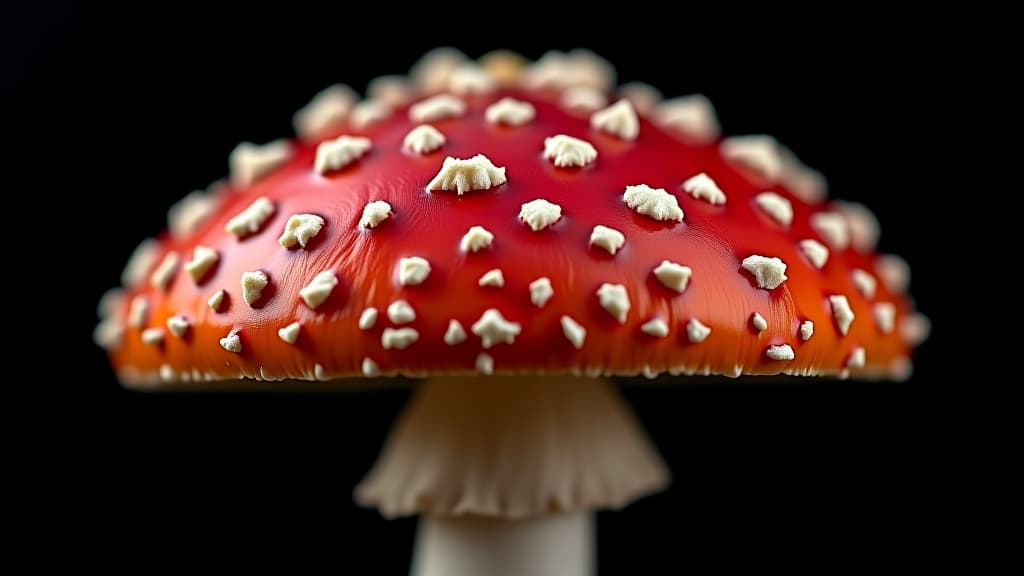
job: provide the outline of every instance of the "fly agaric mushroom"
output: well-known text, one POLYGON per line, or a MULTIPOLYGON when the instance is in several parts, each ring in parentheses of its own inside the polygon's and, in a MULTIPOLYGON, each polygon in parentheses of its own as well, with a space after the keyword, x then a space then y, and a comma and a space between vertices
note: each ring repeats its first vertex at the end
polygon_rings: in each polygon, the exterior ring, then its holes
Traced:
POLYGON ((413 569, 415 574, 585 574, 593 571, 592 509, 619 507, 666 486, 669 476, 655 450, 605 378, 619 375, 772 374, 906 378, 911 350, 927 335, 928 324, 906 295, 908 268, 901 258, 873 253, 878 227, 867 208, 823 201, 823 179, 767 136, 720 139, 710 103, 700 95, 637 107, 614 96, 614 69, 589 52, 550 53, 532 66, 504 56, 480 66, 448 48, 417 64, 400 100, 352 102, 347 90, 324 93, 297 117, 319 119, 300 139, 239 147, 232 156, 229 182, 207 193, 193 193, 172 209, 169 233, 140 245, 123 274, 124 287, 102 300, 97 335, 122 383, 131 388, 201 387, 232 380, 336 380, 401 375, 425 379, 355 498, 389 516, 423 514, 413 569))

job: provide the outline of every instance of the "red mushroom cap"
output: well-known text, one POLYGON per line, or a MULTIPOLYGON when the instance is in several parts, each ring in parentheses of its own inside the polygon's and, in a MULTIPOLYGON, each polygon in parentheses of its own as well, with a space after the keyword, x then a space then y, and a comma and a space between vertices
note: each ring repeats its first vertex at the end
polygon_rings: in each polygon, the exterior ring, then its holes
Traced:
POLYGON ((370 100, 355 104, 348 90, 332 87, 295 117, 303 138, 260 146, 242 144, 232 155, 230 183, 207 193, 193 193, 172 210, 170 231, 140 247, 125 273, 125 289, 102 302, 97 340, 107 347, 118 376, 128 385, 235 379, 321 379, 382 374, 514 373, 567 372, 622 375, 666 373, 907 376, 910 351, 928 328, 905 294, 907 270, 901 259, 872 252, 878 227, 864 206, 823 202, 823 179, 768 136, 720 139, 711 103, 698 96, 668 100, 645 116, 609 92, 613 72, 587 52, 547 57, 522 71, 514 86, 512 58, 502 61, 500 82, 472 62, 425 63, 413 73, 425 90, 389 77, 388 104, 370 100))

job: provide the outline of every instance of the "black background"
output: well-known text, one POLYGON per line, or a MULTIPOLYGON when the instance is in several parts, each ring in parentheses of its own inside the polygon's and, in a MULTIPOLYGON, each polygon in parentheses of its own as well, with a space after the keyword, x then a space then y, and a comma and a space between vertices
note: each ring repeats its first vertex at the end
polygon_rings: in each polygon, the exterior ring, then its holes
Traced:
POLYGON ((915 21, 843 14, 705 14, 683 5, 676 16, 642 3, 601 11, 583 4, 561 13, 554 8, 497 2, 465 11, 438 3, 409 11, 393 4, 314 6, 285 3, 218 8, 130 8, 86 2, 14 7, 4 20, 13 123, 28 155, 20 160, 60 205, 57 218, 68 222, 83 244, 60 249, 86 269, 65 305, 63 345, 74 350, 65 370, 82 376, 46 389, 54 405, 74 414, 49 458, 60 476, 47 478, 48 498, 76 503, 49 518, 53 529, 90 542, 81 556, 141 567, 158 565, 209 566, 205 552, 229 566, 329 566, 350 574, 352 565, 373 566, 373 573, 399 574, 407 569, 415 521, 387 521, 352 504, 351 489, 371 465, 392 420, 408 397, 407 390, 329 395, 138 394, 121 389, 90 338, 98 296, 117 283, 121 267, 138 240, 161 230, 170 203, 226 174, 227 153, 241 140, 263 142, 291 133, 290 116, 318 90, 339 80, 361 90, 374 75, 404 72, 422 52, 438 44, 455 44, 471 56, 505 46, 536 59, 547 49, 592 48, 617 64, 621 81, 646 80, 671 95, 701 92, 713 99, 726 133, 772 133, 829 177, 833 196, 866 202, 883 222, 882 250, 903 254, 914 266, 913 294, 937 326, 932 340, 917 353, 915 378, 902 384, 816 381, 791 384, 670 382, 622 388, 676 475, 671 490, 598 518, 601 574, 673 573, 703 559, 725 569, 740 561, 775 566, 873 566, 882 555, 909 560, 918 552, 924 528, 944 514, 934 503, 931 457, 940 441, 932 408, 944 337, 941 267, 934 262, 943 234, 923 224, 917 199, 938 185, 922 147, 928 77, 941 62, 936 44, 905 38, 915 21), (143 552, 146 564, 134 564, 126 551, 143 552))

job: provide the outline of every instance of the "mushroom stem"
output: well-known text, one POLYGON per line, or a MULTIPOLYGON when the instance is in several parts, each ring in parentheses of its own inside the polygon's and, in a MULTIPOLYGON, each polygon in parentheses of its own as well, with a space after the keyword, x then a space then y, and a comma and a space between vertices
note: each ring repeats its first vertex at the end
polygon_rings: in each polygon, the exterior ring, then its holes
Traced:
MULTIPOLYGON (((355 492, 359 503, 376 507, 386 516, 425 514, 414 568, 425 573, 460 574, 445 563, 445 550, 480 546, 466 562, 492 562, 485 568, 465 573, 500 574, 510 550, 528 549, 541 562, 554 541, 564 539, 568 546, 591 547, 590 509, 618 508, 668 485, 668 471, 629 408, 608 381, 567 376, 538 377, 449 377, 426 380, 395 426, 377 463, 355 492)), ((592 569, 592 551, 573 555, 571 566, 580 566, 581 574, 592 569)), ((510 573, 543 574, 531 565, 510 573)))
POLYGON ((444 517, 426 516, 420 520, 411 572, 412 576, 473 576, 483 574, 491 576, 547 575, 558 576, 587 576, 594 573, 595 562, 594 545, 594 514, 588 510, 516 520, 475 516, 444 517))

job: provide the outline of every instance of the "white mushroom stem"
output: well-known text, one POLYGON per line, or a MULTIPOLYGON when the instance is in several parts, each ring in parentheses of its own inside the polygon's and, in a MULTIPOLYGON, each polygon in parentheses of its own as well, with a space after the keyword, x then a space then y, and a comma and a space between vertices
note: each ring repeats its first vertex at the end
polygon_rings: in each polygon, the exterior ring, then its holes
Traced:
POLYGON ((593 573, 594 562, 591 509, 618 508, 668 485, 668 471, 633 415, 607 380, 559 376, 555 377, 451 377, 426 380, 394 428, 377 464, 355 492, 361 504, 377 507, 385 516, 424 514, 412 572, 418 576, 480 574, 539 574, 580 575, 593 573))
POLYGON ((468 576, 473 575, 506 576, 534 575, 587 576, 595 573, 594 532, 594 513, 581 511, 519 520, 509 520, 476 516, 444 517, 425 516, 421 519, 417 534, 411 574, 415 576, 468 576))

